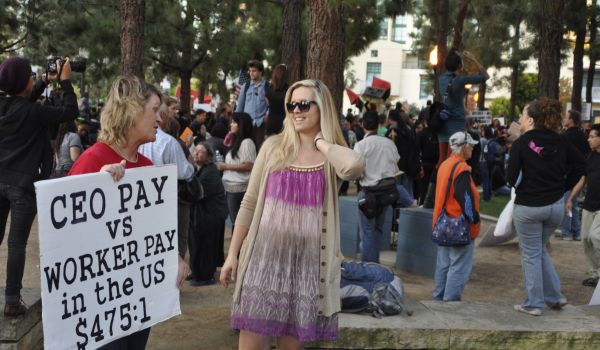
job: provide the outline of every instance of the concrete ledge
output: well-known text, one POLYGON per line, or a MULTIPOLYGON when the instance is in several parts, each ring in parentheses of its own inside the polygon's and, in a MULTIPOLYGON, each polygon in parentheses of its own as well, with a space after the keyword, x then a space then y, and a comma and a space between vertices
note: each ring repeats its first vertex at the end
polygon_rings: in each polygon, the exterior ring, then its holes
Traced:
MULTIPOLYGON (((26 314, 22 316, 14 318, 6 318, 0 314, 0 350, 41 349, 43 337, 41 316, 41 298, 39 289, 23 289, 21 292, 23 299, 28 306, 28 310, 26 314)), ((0 307, 4 308, 4 288, 0 289, 0 307)))
POLYGON ((582 306, 578 307, 568 305, 563 311, 545 310, 543 316, 535 317, 514 311, 511 305, 504 305, 480 303, 445 303, 433 301, 423 301, 418 303, 408 302, 409 307, 415 312, 412 316, 393 316, 377 319, 368 315, 340 314, 340 333, 337 341, 319 342, 306 347, 334 349, 421 349, 425 348, 448 349, 534 349, 547 350, 571 348, 584 349, 600 348, 600 307, 582 306))

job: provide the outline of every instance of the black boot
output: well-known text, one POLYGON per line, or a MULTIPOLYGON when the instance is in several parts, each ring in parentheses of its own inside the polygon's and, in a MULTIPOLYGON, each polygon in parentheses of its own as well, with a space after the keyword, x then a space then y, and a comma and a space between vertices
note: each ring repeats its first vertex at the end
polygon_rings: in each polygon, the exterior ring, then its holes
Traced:
POLYGON ((430 182, 427 191, 423 204, 423 208, 431 209, 434 208, 436 186, 435 182, 430 182))

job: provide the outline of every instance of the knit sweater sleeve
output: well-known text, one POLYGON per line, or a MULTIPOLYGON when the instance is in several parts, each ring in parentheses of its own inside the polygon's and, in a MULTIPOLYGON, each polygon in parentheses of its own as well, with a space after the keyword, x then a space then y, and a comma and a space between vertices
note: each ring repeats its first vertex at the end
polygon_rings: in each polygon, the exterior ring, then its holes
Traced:
POLYGON ((259 195, 261 184, 264 176, 266 176, 266 159, 272 148, 271 137, 264 142, 254 163, 246 192, 240 206, 235 224, 237 226, 249 228, 251 224, 256 206, 259 195))

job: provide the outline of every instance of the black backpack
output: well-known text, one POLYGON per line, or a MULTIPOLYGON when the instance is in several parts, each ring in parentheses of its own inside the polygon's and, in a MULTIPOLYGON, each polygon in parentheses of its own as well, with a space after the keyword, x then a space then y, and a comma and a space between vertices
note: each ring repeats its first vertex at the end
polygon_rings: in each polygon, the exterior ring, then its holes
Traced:
POLYGON ((427 120, 428 126, 435 134, 441 131, 446 121, 450 118, 450 113, 446 103, 448 96, 451 91, 453 81, 456 76, 454 76, 449 80, 448 85, 443 97, 442 101, 437 101, 433 102, 430 108, 429 112, 429 116, 427 120))

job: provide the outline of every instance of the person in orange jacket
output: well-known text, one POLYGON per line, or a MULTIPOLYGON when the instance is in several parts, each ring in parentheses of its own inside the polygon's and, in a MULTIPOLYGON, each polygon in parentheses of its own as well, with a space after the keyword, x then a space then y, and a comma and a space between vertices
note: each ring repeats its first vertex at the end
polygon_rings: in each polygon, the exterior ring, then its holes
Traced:
POLYGON ((461 246, 438 246, 433 299, 441 301, 460 301, 462 293, 471 273, 473 262, 474 239, 478 236, 480 228, 479 205, 479 194, 471 176, 471 167, 467 165, 466 161, 471 158, 473 148, 478 142, 471 137, 467 132, 460 131, 453 134, 448 141, 453 153, 440 166, 438 170, 433 218, 433 224, 435 224, 444 208, 448 216, 453 217, 464 215, 470 224, 471 243, 461 246), (453 180, 448 181, 451 175, 453 180), (447 188, 450 183, 450 189, 447 188))

